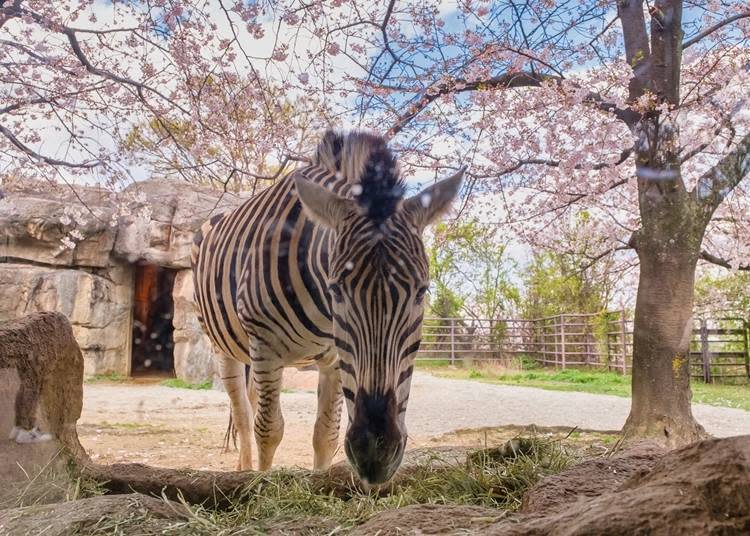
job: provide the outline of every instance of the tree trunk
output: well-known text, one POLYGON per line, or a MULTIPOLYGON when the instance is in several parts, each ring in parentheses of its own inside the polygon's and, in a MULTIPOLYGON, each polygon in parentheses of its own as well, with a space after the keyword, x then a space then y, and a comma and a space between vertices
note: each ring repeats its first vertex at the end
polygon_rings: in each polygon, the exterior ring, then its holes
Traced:
POLYGON ((691 208, 689 199, 679 194, 668 201, 662 199, 663 205, 644 214, 644 225, 635 238, 635 245, 641 263, 634 324, 632 397, 631 411, 623 431, 626 438, 651 438, 670 448, 685 445, 707 436, 702 426, 695 421, 691 409, 692 395, 689 384, 689 347, 692 335, 692 322, 695 271, 705 227, 703 220, 691 208))

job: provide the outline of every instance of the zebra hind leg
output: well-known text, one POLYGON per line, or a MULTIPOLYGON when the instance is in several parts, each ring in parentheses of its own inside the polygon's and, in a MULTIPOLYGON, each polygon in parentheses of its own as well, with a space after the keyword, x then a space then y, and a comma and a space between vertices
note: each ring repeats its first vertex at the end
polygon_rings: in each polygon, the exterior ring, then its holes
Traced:
POLYGON ((237 360, 220 354, 217 358, 219 371, 225 389, 230 399, 232 424, 235 428, 239 438, 240 454, 237 470, 252 470, 252 434, 251 421, 252 412, 247 392, 245 374, 245 365, 237 360))
POLYGON ((271 468, 275 452, 283 436, 284 428, 284 421, 280 405, 280 397, 283 373, 283 366, 280 359, 255 359, 251 373, 257 398, 257 410, 255 414, 255 437, 258 448, 259 470, 265 471, 271 468))
POLYGON ((319 373, 317 395, 318 400, 317 407, 317 415, 314 427, 313 441, 314 455, 314 470, 324 470, 329 468, 339 445, 339 432, 342 407, 342 396, 340 372, 337 365, 321 365, 319 367, 319 373))

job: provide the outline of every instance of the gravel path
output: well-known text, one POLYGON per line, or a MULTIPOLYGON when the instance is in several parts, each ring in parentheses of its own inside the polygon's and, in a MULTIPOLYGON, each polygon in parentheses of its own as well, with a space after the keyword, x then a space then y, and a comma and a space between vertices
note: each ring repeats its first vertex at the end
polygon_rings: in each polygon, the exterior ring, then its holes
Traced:
MULTIPOLYGON (((216 391, 176 389, 153 384, 97 384, 85 384, 83 413, 79 425, 79 435, 84 446, 95 460, 106 462, 131 461, 163 466, 214 469, 232 469, 237 459, 236 451, 222 452, 221 445, 228 417, 228 399, 224 392, 216 391)), ((474 381, 439 378, 423 372, 414 375, 407 417, 411 448, 430 443, 431 439, 459 430, 533 424, 543 427, 577 427, 583 430, 613 431, 621 428, 628 414, 630 401, 626 398, 584 393, 553 391, 524 387, 487 384, 474 381)), ((312 461, 311 443, 316 401, 316 372, 292 374, 281 397, 285 424, 285 434, 275 459, 275 464, 310 466, 312 461)), ((740 410, 694 404, 694 414, 710 433, 719 436, 750 434, 750 413, 740 410)), ((344 458, 340 451, 336 459, 344 458)))
MULTIPOLYGON (((407 416, 407 422, 410 434, 422 435, 427 434, 437 435, 465 428, 474 428, 505 425, 576 426, 582 429, 603 431, 618 430, 622 427, 629 413, 630 399, 616 396, 574 392, 553 391, 528 387, 489 384, 468 380, 458 380, 441 378, 425 373, 415 373, 407 416)), ((736 409, 694 404, 693 409, 695 417, 711 434, 721 437, 745 434, 750 434, 750 412, 736 409)))

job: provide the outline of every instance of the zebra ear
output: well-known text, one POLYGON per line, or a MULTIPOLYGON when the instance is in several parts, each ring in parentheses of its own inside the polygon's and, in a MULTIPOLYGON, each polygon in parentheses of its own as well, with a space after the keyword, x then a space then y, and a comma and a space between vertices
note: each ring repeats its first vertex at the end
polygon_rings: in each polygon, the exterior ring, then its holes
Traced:
POLYGON ((334 230, 340 222, 349 214, 356 210, 356 202, 340 196, 326 188, 297 175, 294 179, 296 190, 305 212, 312 220, 334 230))
POLYGON ((463 176, 466 168, 462 167, 457 173, 432 185, 416 195, 408 199, 404 202, 403 209, 412 220, 418 229, 422 230, 435 221, 446 212, 457 195, 461 185, 463 176))

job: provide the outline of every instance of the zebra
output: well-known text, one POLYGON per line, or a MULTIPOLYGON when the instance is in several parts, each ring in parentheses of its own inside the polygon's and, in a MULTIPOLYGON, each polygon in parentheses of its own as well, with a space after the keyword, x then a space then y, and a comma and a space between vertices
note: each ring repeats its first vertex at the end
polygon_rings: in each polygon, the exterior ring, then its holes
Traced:
POLYGON ((293 171, 228 214, 213 217, 196 233, 192 254, 195 296, 200 322, 217 350, 218 371, 230 400, 231 415, 239 441, 239 470, 252 469, 251 434, 253 427, 258 450, 258 470, 269 470, 285 428, 279 400, 284 367, 316 365, 318 370, 317 413, 313 435, 313 469, 328 469, 338 448, 342 398, 347 402, 348 422, 344 445, 347 458, 364 484, 386 483, 401 464, 407 436, 405 417, 416 353, 420 343, 425 293, 428 289, 428 264, 421 236, 425 228, 449 208, 461 185, 463 170, 430 186, 414 197, 404 199, 405 187, 396 158, 382 136, 362 131, 342 132, 329 130, 322 136, 310 164, 293 171))

